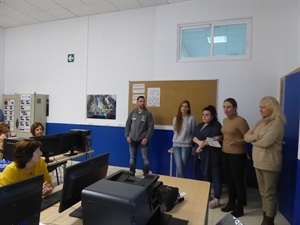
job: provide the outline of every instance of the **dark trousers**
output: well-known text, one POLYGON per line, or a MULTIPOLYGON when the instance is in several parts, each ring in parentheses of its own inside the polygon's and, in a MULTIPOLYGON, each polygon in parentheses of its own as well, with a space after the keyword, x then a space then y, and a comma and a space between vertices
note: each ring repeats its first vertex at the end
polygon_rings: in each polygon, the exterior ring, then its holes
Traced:
POLYGON ((221 197, 222 191, 222 179, 221 164, 218 164, 210 167, 207 171, 207 173, 206 173, 202 171, 201 170, 201 159, 198 159, 197 155, 196 157, 195 155, 194 170, 194 179, 202 180, 211 182, 214 190, 214 197, 218 199, 222 198, 221 197), (201 173, 199 175, 199 171, 201 171, 201 173))
POLYGON ((242 208, 245 203, 246 205, 246 191, 245 178, 245 174, 247 163, 247 157, 246 153, 242 154, 230 154, 222 152, 222 158, 221 156, 222 164, 222 168, 224 175, 225 180, 227 184, 228 190, 228 197, 229 201, 228 204, 236 205, 242 208))

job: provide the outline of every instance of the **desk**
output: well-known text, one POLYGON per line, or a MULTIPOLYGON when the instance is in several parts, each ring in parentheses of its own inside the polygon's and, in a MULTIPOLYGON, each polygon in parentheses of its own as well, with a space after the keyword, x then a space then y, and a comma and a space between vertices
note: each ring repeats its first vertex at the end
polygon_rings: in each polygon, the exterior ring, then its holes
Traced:
POLYGON ((77 158, 84 156, 86 156, 86 160, 87 159, 91 158, 91 156, 94 151, 95 150, 91 150, 87 152, 76 152, 75 150, 76 155, 69 156, 65 156, 64 154, 57 155, 52 157, 49 157, 50 161, 51 162, 47 163, 48 171, 50 172, 54 170, 56 170, 57 184, 59 184, 58 172, 57 169, 58 167, 63 165, 65 170, 65 168, 67 161, 76 159, 77 158), (48 169, 51 168, 50 170, 48 169))
MULTIPOLYGON (((208 218, 208 207, 207 209, 210 187, 210 183, 208 182, 188 179, 172 177, 160 175, 159 180, 165 184, 171 186, 175 186, 179 188, 180 192, 186 192, 187 194, 184 201, 178 204, 169 212, 173 217, 182 219, 189 220, 188 225, 206 225, 208 218)), ((77 218, 71 217, 68 215, 76 208, 80 207, 80 203, 76 204, 62 213, 58 213, 59 202, 53 206, 41 212, 40 219, 41 223, 55 225, 82 225, 82 220, 77 218)), ((122 225, 121 220, 119 225, 122 225)))
POLYGON ((68 161, 69 160, 73 160, 80 157, 85 156, 86 156, 86 159, 90 158, 92 153, 95 151, 93 150, 91 150, 87 152, 76 152, 75 150, 76 155, 69 156, 65 156, 64 154, 57 155, 52 157, 50 157, 51 162, 47 163, 47 165, 48 167, 53 166, 60 164, 62 164, 68 161))

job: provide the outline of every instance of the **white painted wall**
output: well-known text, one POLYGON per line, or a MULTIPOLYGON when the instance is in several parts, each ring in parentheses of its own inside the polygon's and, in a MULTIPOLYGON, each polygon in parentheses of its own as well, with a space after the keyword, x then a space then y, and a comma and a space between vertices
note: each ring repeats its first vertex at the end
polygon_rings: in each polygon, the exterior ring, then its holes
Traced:
POLYGON ((223 3, 194 1, 113 13, 7 29, 5 31, 5 69, 4 74, 5 80, 4 93, 30 93, 35 92, 50 95, 50 115, 47 122, 111 125, 124 125, 128 112, 128 80, 182 80, 219 79, 219 89, 218 110, 220 119, 224 118, 221 104, 226 97, 234 97, 238 102, 240 115, 246 118, 251 126, 259 118, 258 105, 260 98, 267 95, 279 96, 280 77, 300 66, 299 21, 299 3, 295 1, 284 2, 228 1, 223 3), (250 60, 188 62, 182 63, 176 62, 177 40, 177 24, 233 19, 251 17, 253 21, 252 28, 252 56, 250 60), (85 119, 86 94, 117 94, 117 121, 85 119), (75 63, 67 63, 67 56, 70 52, 75 54, 75 63))

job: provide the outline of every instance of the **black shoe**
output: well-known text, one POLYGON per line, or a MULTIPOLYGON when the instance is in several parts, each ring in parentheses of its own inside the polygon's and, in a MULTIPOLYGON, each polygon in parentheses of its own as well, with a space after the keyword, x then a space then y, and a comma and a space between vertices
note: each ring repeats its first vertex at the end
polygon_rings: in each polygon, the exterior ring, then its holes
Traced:
POLYGON ((130 170, 130 171, 132 174, 132 176, 135 176, 135 170, 130 170))
POLYGON ((221 208, 221 211, 224 212, 229 212, 235 209, 236 205, 234 204, 232 204, 228 203, 225 207, 221 208))
POLYGON ((274 217, 271 217, 265 216, 261 225, 274 225, 274 217))
POLYGON ((143 176, 147 175, 148 173, 149 175, 149 171, 147 172, 143 172, 143 176))
POLYGON ((235 208, 231 213, 233 216, 237 218, 243 216, 244 215, 244 211, 243 208, 239 207, 235 207, 235 208))

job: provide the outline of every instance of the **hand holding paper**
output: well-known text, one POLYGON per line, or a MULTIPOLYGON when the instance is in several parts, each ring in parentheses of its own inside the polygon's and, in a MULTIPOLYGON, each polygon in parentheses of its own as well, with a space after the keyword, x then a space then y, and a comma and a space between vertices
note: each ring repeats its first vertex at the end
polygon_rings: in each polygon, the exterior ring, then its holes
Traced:
POLYGON ((209 146, 214 147, 221 148, 221 146, 219 142, 214 140, 212 139, 214 138, 211 138, 207 137, 206 140, 209 146))

